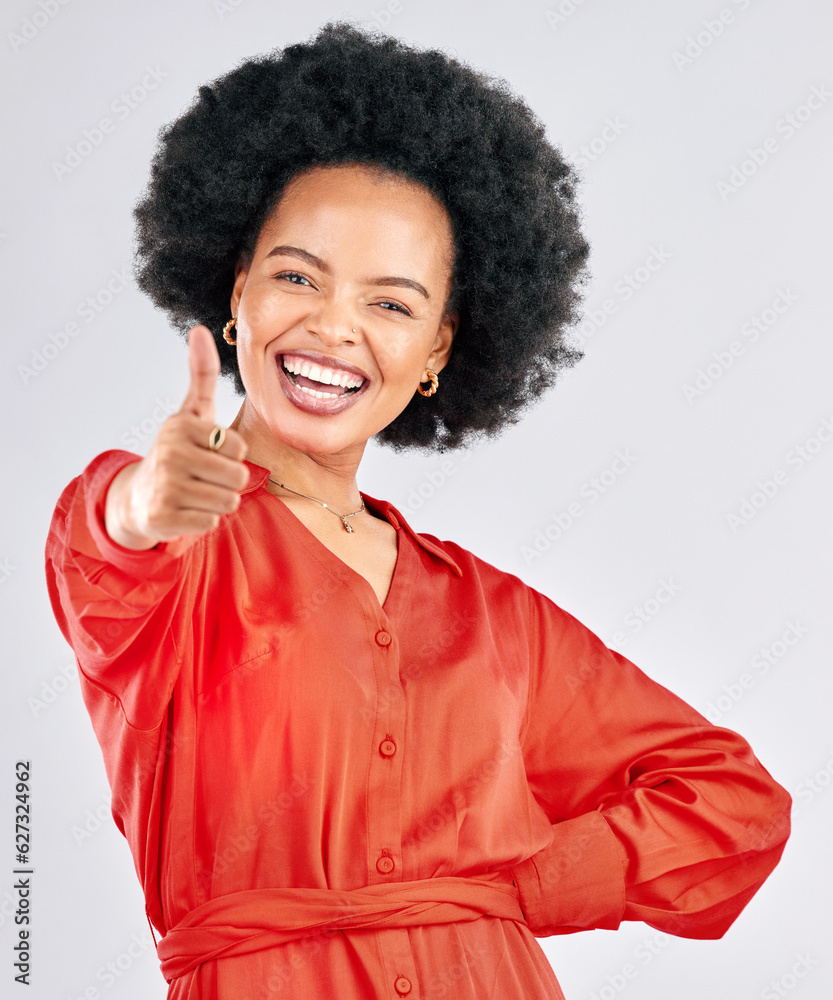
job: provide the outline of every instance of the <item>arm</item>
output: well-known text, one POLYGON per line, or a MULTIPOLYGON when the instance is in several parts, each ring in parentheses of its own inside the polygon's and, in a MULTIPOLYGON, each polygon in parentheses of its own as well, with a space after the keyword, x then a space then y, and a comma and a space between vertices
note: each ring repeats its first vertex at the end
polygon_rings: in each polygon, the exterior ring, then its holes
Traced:
POLYGON ((607 648, 590 630, 539 593, 530 590, 530 628, 533 641, 528 709, 521 743, 531 791, 553 824, 552 845, 512 869, 528 923, 539 937, 597 927, 615 929, 622 920, 640 920, 659 930, 689 938, 717 938, 724 934, 778 862, 789 833, 790 796, 758 762, 746 740, 730 730, 714 727, 690 706, 644 674, 624 656, 607 648))
POLYGON ((212 448, 210 434, 215 426, 214 394, 222 365, 210 329, 197 323, 188 335, 189 389, 181 409, 165 419, 145 459, 126 451, 112 450, 100 454, 64 489, 54 512, 46 545, 46 575, 53 612, 65 637, 74 650, 82 677, 117 702, 129 723, 137 728, 155 727, 173 689, 190 620, 197 575, 187 570, 205 559, 206 543, 199 540, 240 504, 240 492, 248 485, 249 473, 243 460, 248 444, 236 430, 227 427, 222 448, 212 448))
MULTIPOLYGON (((190 534, 139 551, 121 544, 107 533, 106 512, 109 488, 119 473, 141 458, 127 451, 111 450, 98 455, 62 492, 52 517, 45 550, 45 567, 49 595, 56 621, 76 656, 81 674, 119 702, 129 722, 138 728, 150 728, 157 723, 169 699, 178 667, 177 642, 188 618, 180 604, 190 560, 203 549, 193 544, 202 536, 190 534)), ((137 541, 122 534, 123 541, 137 541)))
POLYGON ((123 548, 143 551, 158 546, 159 539, 150 538, 143 535, 133 527, 130 506, 130 486, 138 464, 135 460, 121 468, 104 491, 106 498, 104 502, 104 518, 105 530, 110 539, 123 548))

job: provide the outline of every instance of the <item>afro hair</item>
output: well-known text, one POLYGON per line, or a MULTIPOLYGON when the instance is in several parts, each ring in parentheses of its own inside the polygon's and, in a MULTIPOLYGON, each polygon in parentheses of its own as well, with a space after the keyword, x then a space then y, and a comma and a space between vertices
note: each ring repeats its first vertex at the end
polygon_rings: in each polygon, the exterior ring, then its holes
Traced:
POLYGON ((161 129, 147 188, 136 207, 136 276, 139 287, 166 313, 182 335, 197 321, 212 330, 220 354, 222 375, 233 380, 237 394, 245 394, 234 350, 223 338, 237 260, 250 262, 262 226, 290 180, 311 166, 350 163, 374 165, 401 173, 432 191, 448 210, 455 242, 451 291, 445 312, 458 311, 460 320, 439 392, 428 400, 417 393, 398 417, 375 436, 393 448, 460 448, 476 436, 497 434, 584 355, 565 341, 566 329, 577 321, 589 247, 580 230, 575 171, 546 139, 544 126, 503 80, 480 73, 440 50, 418 50, 390 36, 373 34, 344 20, 325 23, 315 38, 245 60, 212 83, 201 86, 192 104, 179 118, 161 129))

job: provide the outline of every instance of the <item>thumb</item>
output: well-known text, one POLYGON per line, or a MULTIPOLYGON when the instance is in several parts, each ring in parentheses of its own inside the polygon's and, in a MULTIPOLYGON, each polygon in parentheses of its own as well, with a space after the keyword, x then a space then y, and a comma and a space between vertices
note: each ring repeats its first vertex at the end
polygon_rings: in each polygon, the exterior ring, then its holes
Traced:
POLYGON ((193 413, 202 419, 213 424, 215 420, 215 391, 221 368, 220 360, 213 334, 206 326, 199 324, 189 329, 188 336, 188 353, 190 373, 190 385, 181 410, 193 413))

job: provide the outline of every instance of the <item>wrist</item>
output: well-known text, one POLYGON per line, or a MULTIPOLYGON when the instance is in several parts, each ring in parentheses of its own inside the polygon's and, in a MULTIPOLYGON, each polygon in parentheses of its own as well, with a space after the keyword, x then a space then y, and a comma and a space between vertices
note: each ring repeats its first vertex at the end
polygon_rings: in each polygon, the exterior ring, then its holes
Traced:
POLYGON ((141 462, 132 462, 119 471, 110 484, 105 500, 105 525, 107 533, 112 540, 123 547, 134 550, 146 550, 152 548, 158 543, 159 539, 149 537, 137 530, 131 518, 131 484, 141 462))

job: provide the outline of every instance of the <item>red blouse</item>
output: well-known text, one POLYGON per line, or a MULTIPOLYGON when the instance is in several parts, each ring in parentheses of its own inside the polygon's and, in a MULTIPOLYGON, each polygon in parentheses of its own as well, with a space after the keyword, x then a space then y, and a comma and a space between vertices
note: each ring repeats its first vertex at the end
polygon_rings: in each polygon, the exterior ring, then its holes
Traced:
POLYGON ((713 726, 551 600, 451 542, 414 532, 391 504, 363 496, 370 510, 397 528, 398 555, 390 592, 382 607, 369 583, 326 548, 265 485, 270 471, 253 463, 239 507, 213 530, 134 552, 115 543, 105 531, 104 498, 115 473, 141 455, 113 449, 99 455, 62 491, 46 543, 46 575, 54 614, 77 659, 82 693, 104 756, 115 822, 130 845, 171 998, 453 998, 460 1000, 563 998, 538 937, 641 920, 662 931, 693 938, 717 938, 726 931, 780 859, 789 831, 789 799, 737 733, 713 726))

